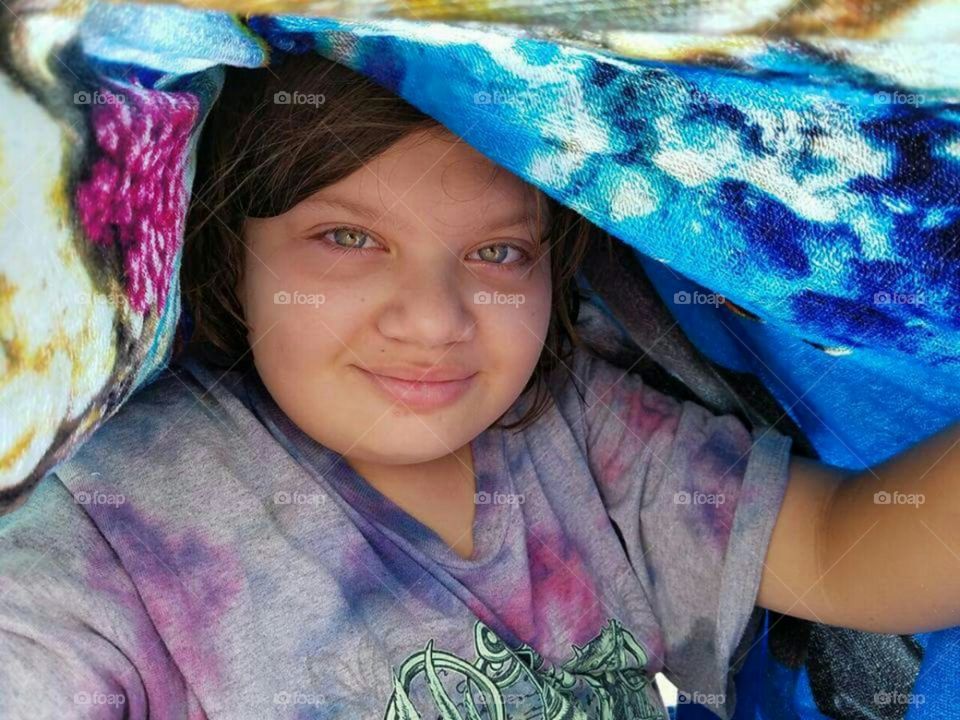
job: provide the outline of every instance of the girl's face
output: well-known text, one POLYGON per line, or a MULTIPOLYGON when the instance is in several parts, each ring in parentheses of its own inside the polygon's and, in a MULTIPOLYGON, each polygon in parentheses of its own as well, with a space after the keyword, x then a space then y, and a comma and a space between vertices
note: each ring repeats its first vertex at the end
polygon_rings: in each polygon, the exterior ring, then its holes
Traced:
POLYGON ((463 447, 500 417, 519 396, 535 368, 546 337, 551 309, 550 249, 537 258, 533 222, 536 203, 526 184, 447 132, 439 138, 436 130, 411 133, 365 166, 276 217, 245 221, 245 274, 238 288, 249 330, 248 338, 258 373, 279 407, 310 437, 348 458, 371 463, 404 465, 437 459, 463 447), (432 379, 436 382, 409 385, 385 376, 432 379))

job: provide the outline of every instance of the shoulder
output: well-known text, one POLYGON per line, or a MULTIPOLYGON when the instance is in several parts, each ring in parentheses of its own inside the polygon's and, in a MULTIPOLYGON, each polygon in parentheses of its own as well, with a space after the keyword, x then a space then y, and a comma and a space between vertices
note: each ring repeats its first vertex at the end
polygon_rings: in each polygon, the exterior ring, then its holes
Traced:
POLYGON ((596 305, 594 301, 583 302, 577 324, 578 342, 573 344, 569 356, 552 376, 550 385, 553 394, 561 408, 579 408, 581 412, 594 414, 614 403, 626 402, 643 394, 653 399, 663 395, 668 402, 677 388, 666 372, 650 358, 647 351, 635 344, 627 332, 608 311, 596 305), (652 386, 646 382, 652 380, 652 386))
POLYGON ((175 431, 181 418, 189 418, 193 415, 191 411, 202 391, 188 373, 167 367, 152 383, 136 391, 83 442, 67 462, 57 467, 59 471, 75 459, 96 454, 142 451, 158 442, 162 442, 175 431))
POLYGON ((0 627, 12 612, 24 620, 26 615, 74 611, 77 589, 83 587, 94 569, 101 582, 119 571, 109 544, 83 507, 82 499, 70 491, 55 473, 48 473, 39 482, 21 506, 0 517, 0 627))
POLYGON ((589 387, 589 380, 593 371, 592 363, 594 359, 592 352, 586 345, 574 345, 568 356, 558 362, 548 382, 549 391, 561 416, 569 423, 581 422, 582 415, 588 405, 587 394, 589 387))
POLYGON ((134 392, 117 411, 90 435, 68 459, 57 466, 54 471, 71 493, 90 484, 103 484, 118 488, 141 482, 148 478, 169 483, 185 477, 179 470, 208 463, 210 457, 235 442, 239 434, 239 423, 246 412, 242 402, 228 390, 227 383, 217 386, 215 376, 209 371, 175 365, 167 368, 150 384, 134 392))
POLYGON ((41 479, 23 504, 15 510, 0 516, 0 559, 9 560, 14 556, 9 552, 15 549, 22 550, 33 544, 43 547, 48 547, 59 539, 78 533, 84 523, 85 517, 72 496, 55 473, 49 473, 41 479))
POLYGON ((645 382, 642 372, 646 367, 639 359, 622 352, 611 357, 603 351, 598 351, 587 345, 575 346, 569 359, 552 380, 552 390, 560 408, 578 409, 586 421, 599 414, 621 411, 626 412, 639 400, 663 413, 678 412, 681 404, 679 400, 650 386, 645 382))

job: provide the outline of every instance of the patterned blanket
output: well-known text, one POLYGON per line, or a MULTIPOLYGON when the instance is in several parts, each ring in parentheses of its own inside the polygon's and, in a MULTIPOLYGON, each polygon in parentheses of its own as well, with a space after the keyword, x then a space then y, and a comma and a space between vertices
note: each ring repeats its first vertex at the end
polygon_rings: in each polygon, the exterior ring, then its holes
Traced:
MULTIPOLYGON (((26 1, 5 5, 0 17, 0 511, 14 507, 43 475, 73 453, 133 392, 152 381, 182 345, 190 327, 177 282, 185 216, 195 165, 195 140, 222 86, 224 66, 261 67, 282 53, 318 52, 375 79, 435 118, 498 163, 575 209, 625 243, 617 281, 601 273, 590 276, 629 340, 659 359, 701 397, 730 390, 731 373, 752 379, 803 444, 825 461, 852 469, 872 465, 960 418, 960 72, 960 9, 948 1, 830 0, 742 2, 723 0, 434 2, 219 0, 181 5, 26 1), (669 312, 658 326, 643 295, 669 312)), ((951 677, 960 660, 960 632, 954 630, 913 637, 874 636, 770 615, 768 640, 754 648, 737 681, 739 718, 960 718, 960 689, 951 677)), ((695 704, 680 704, 680 718, 708 717, 695 704)))

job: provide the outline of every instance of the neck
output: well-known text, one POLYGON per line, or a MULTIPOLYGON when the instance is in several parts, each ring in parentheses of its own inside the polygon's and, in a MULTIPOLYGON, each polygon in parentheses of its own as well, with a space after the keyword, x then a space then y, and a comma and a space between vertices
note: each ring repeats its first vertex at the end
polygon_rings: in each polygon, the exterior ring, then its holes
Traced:
POLYGON ((448 454, 426 462, 410 464, 386 464, 346 458, 352 468, 378 490, 392 499, 398 495, 414 495, 427 490, 438 491, 458 487, 467 482, 472 484, 474 479, 474 469, 471 445, 467 444, 448 454))
POLYGON ((476 484, 471 446, 467 444, 462 448, 438 459, 414 465, 382 465, 348 461, 354 469, 382 494, 408 513, 429 527, 446 542, 448 546, 463 558, 471 558, 473 551, 473 528, 476 500, 476 484))

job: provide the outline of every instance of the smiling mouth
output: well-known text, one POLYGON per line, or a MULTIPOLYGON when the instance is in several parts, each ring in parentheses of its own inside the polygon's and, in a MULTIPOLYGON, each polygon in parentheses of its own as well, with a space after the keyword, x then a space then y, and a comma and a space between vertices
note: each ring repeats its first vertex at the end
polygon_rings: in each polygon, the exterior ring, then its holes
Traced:
POLYGON ((405 380, 371 372, 354 365, 389 401, 416 411, 430 411, 453 404, 469 390, 477 373, 463 379, 431 382, 405 380))

